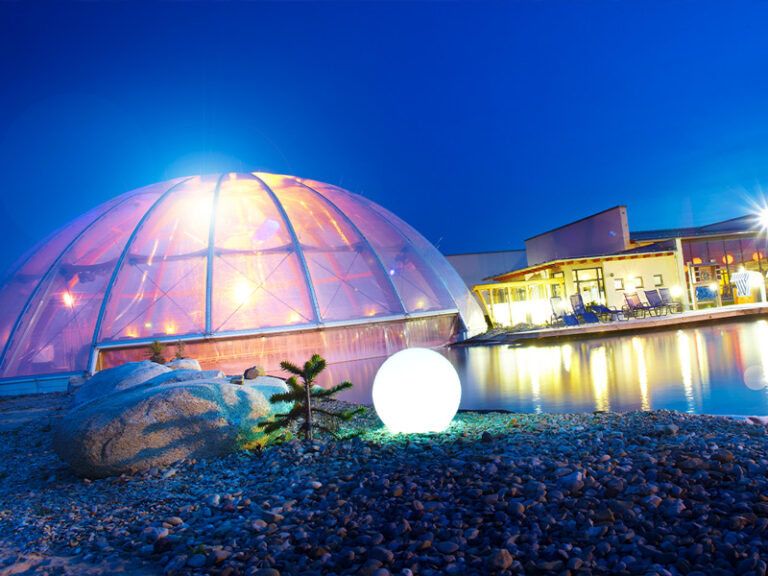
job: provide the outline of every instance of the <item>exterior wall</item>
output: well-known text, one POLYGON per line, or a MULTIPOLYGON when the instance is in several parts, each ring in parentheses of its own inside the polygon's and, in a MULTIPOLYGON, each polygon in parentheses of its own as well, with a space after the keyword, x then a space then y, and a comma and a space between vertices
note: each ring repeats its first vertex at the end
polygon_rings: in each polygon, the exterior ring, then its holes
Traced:
POLYGON ((642 290, 650 290, 660 287, 672 288, 674 286, 679 286, 685 289, 685 280, 679 277, 675 257, 670 255, 622 260, 605 261, 603 265, 607 305, 619 308, 625 306, 624 291, 614 289, 614 280, 622 279, 626 288, 628 283, 634 283, 634 278, 638 277, 642 278, 643 288, 636 288, 642 297, 642 290), (660 286, 654 286, 654 277, 653 276, 661 273, 663 282, 660 286))
POLYGON ((448 255, 447 259, 464 281, 468 288, 484 282, 486 278, 505 272, 526 267, 526 250, 511 250, 505 251, 448 255))
POLYGON ((623 205, 613 208, 526 240, 527 265, 531 266, 541 263, 566 258, 594 256, 619 252, 629 247, 629 232, 626 209, 623 205))

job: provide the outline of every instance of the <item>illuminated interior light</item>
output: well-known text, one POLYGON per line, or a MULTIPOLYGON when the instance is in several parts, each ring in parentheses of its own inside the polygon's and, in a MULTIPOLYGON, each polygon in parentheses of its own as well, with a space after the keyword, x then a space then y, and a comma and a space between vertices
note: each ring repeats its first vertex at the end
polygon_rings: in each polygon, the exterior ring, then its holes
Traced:
POLYGON ((170 323, 165 325, 165 333, 171 335, 169 334, 173 334, 176 332, 176 328, 174 324, 170 323))
POLYGON ((249 299, 251 295, 253 290, 251 282, 244 279, 240 279, 235 285, 233 289, 233 300, 239 307, 246 303, 249 299))
POLYGON ((624 292, 629 293, 634 293, 636 290, 634 283, 629 282, 625 284, 624 292))
POLYGON ((376 315, 377 311, 374 307, 373 309, 368 309, 370 310, 366 311, 366 316, 367 316, 371 317, 376 315))
POLYGON ((733 255, 727 254, 722 258, 723 263, 725 264, 729 264, 733 263, 734 259, 733 255))
POLYGON ((138 334, 134 327, 128 327, 126 330, 126 335, 130 338, 134 338, 138 337, 138 334))
POLYGON ((681 286, 677 285, 670 287, 670 292, 672 296, 676 298, 677 297, 681 296, 683 294, 683 290, 681 286))
POLYGON ((391 433, 412 433, 441 432, 448 428, 459 407, 461 398, 461 384, 457 373, 452 364, 438 352, 423 348, 410 348, 398 352, 387 359, 378 370, 373 383, 372 396, 376 413, 391 433))
POLYGON ((151 322, 147 322, 144 324, 145 328, 150 328, 152 327, 152 323, 151 322))
POLYGON ((62 295, 62 300, 65 306, 70 307, 68 308, 73 308, 74 304, 74 299, 72 295, 68 292, 64 292, 62 295))
POLYGON ((295 312, 293 312, 289 315, 288 320, 288 324, 294 324, 300 322, 301 318, 299 314, 295 312))
POLYGON ((713 283, 712 283, 708 285, 709 289, 713 291, 717 290, 717 284, 713 283))
POLYGON ((702 259, 697 257, 694 257, 692 263, 695 264, 702 264, 702 259))

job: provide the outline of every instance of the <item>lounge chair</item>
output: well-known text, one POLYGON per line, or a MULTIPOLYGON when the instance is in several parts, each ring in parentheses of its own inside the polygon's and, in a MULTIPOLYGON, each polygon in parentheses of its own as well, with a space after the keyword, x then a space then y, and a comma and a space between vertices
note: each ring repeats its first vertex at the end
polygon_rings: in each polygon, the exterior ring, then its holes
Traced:
POLYGON ((645 296, 651 308, 656 310, 657 314, 661 314, 666 315, 669 311, 668 305, 664 303, 658 291, 654 289, 655 290, 644 290, 645 296))
MULTIPOLYGON (((594 303, 590 305, 592 309, 597 315, 600 320, 607 320, 626 319, 624 315, 623 311, 600 304, 594 303)), ((580 310, 586 311, 581 294, 571 295, 570 298, 572 306, 575 312, 580 314, 580 310)))
POLYGON ((657 314, 657 309, 654 308, 646 304, 642 303, 637 293, 631 293, 629 294, 625 292, 624 295, 627 306, 625 311, 636 318, 641 317, 645 318, 646 314, 653 315, 657 314))
POLYGON ((667 306, 670 312, 682 312, 683 307, 682 303, 672 298, 669 288, 660 288, 659 291, 662 300, 667 306))
POLYGON ((560 297, 551 297, 550 302, 553 310, 552 323, 556 325, 561 322, 566 326, 578 326, 579 324, 578 319, 576 315, 568 311, 565 304, 560 297))
POLYGON ((588 323, 599 323, 599 318, 594 312, 586 310, 581 294, 570 295, 570 300, 572 308, 575 314, 582 317, 583 320, 588 323))

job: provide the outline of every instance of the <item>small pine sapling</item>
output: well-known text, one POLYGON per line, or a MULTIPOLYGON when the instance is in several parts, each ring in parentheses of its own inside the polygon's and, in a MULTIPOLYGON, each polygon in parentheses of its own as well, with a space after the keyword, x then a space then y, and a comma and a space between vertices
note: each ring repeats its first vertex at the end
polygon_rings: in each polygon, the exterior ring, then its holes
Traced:
POLYGON ((326 361, 316 353, 301 368, 287 361, 281 362, 281 366, 284 370, 293 374, 286 382, 289 388, 288 392, 275 394, 269 399, 272 404, 283 402, 293 403, 291 410, 287 413, 276 414, 271 421, 262 426, 263 433, 270 434, 278 430, 286 429, 293 423, 303 420, 299 428, 299 432, 303 432, 306 440, 313 441, 313 427, 329 434, 338 439, 339 435, 325 425, 318 422, 313 422, 313 412, 323 415, 328 420, 347 422, 357 414, 364 412, 366 408, 360 407, 352 410, 338 411, 315 405, 313 407, 313 399, 320 403, 330 399, 339 392, 352 387, 353 383, 346 381, 327 389, 312 385, 314 381, 326 366, 326 361), (300 383, 297 378, 301 379, 300 383))
POLYGON ((166 360, 163 354, 166 345, 156 340, 150 344, 148 348, 149 355, 149 360, 156 363, 161 364, 165 364, 166 360))
POLYGON ((176 349, 175 356, 174 356, 176 360, 181 360, 186 358, 184 354, 185 352, 185 343, 181 340, 179 340, 176 344, 176 349))

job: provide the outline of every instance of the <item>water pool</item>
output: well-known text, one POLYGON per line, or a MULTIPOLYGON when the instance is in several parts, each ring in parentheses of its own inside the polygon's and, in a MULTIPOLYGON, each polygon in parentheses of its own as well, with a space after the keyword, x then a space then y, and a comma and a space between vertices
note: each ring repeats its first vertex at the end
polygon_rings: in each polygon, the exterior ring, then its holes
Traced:
MULTIPOLYGON (((598 410, 627 411, 632 410, 669 409, 698 414, 743 415, 768 415, 768 321, 754 321, 725 323, 674 330, 514 347, 502 345, 442 350, 458 370, 462 384, 462 409, 500 409, 523 412, 582 412, 598 410)), ((350 378, 356 385, 345 398, 370 404, 370 389, 379 361, 333 366, 331 372, 332 378, 350 378)))

